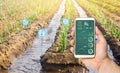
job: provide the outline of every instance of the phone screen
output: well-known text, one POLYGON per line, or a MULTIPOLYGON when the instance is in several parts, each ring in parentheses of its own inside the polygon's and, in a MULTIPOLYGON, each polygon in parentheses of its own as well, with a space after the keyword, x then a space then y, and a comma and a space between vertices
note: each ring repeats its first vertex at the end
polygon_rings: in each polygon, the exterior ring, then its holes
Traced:
POLYGON ((94 55, 94 45, 95 47, 94 42, 94 26, 95 28, 94 24, 94 20, 76 20, 76 35, 75 33, 76 36, 75 43, 76 41, 75 46, 75 54, 78 55, 94 55))

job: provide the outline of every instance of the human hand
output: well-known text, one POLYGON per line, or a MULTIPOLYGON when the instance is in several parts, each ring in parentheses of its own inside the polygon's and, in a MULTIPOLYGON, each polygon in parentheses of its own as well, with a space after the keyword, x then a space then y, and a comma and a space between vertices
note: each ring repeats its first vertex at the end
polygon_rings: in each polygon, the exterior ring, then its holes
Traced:
MULTIPOLYGON (((96 36, 100 39, 95 43, 96 45, 95 51, 96 49, 95 53, 96 53, 94 58, 90 58, 80 59, 85 65, 97 70, 99 70, 100 66, 104 60, 106 60, 108 58, 107 51, 107 43, 103 35, 99 29, 98 28, 98 27, 95 28, 95 32, 96 36)), ((71 34, 74 38, 75 32, 75 28, 73 28, 71 34)), ((71 41, 71 45, 73 46, 75 41, 74 39, 72 40, 71 41)), ((75 47, 71 47, 71 52, 74 52, 74 48, 75 47)))

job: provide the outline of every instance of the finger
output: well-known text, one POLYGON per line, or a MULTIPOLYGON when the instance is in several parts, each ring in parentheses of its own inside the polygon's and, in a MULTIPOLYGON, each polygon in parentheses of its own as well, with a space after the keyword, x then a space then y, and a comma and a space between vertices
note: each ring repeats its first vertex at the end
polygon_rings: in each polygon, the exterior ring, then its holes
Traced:
POLYGON ((73 39, 72 41, 71 39, 70 43, 73 47, 75 41, 73 39))
POLYGON ((74 49, 75 48, 71 47, 70 50, 73 54, 74 53, 74 49))
POLYGON ((96 25, 95 32, 100 41, 104 41, 105 39, 102 33, 98 28, 96 25))
POLYGON ((75 35, 75 31, 72 31, 71 34, 72 37, 76 36, 75 35))
POLYGON ((76 30, 75 29, 74 25, 72 28, 72 31, 76 30))
POLYGON ((73 27, 72 29, 71 36, 74 37, 75 33, 75 28, 73 27))

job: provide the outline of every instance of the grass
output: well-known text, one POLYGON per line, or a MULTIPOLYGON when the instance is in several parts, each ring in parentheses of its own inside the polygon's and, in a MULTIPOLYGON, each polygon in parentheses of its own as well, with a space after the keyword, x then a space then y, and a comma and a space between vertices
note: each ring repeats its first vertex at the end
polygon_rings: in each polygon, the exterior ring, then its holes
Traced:
POLYGON ((77 0, 78 3, 85 9, 86 9, 86 11, 90 14, 94 16, 92 17, 94 17, 99 21, 100 21, 102 28, 103 26, 105 30, 108 31, 107 35, 114 37, 117 39, 120 39, 120 30, 114 25, 109 22, 106 18, 103 12, 101 12, 101 11, 98 7, 98 6, 93 4, 86 0, 77 0))
MULTIPOLYGON (((97 1, 95 0, 89 0, 89 1, 94 3, 100 6, 101 7, 106 9, 110 12, 116 14, 120 16, 120 8, 112 5, 113 4, 107 4, 109 3, 98 0, 97 1)), ((106 1, 107 1, 108 0, 106 0, 106 1)))
POLYGON ((120 7, 120 1, 118 0, 100 0, 101 2, 105 2, 110 5, 117 6, 115 7, 120 7))
POLYGON ((29 20, 29 24, 31 24, 35 19, 40 18, 40 17, 45 15, 46 13, 51 11, 53 7, 61 1, 57 0, 11 0, 13 1, 7 0, 0 0, 0 43, 2 43, 4 41, 5 37, 11 36, 9 35, 14 32, 17 33, 19 32, 24 28, 21 22, 22 22, 23 19, 26 18, 29 20), (6 35, 3 35, 4 34, 6 35))
POLYGON ((0 42, 4 41, 3 40, 2 35, 0 35, 0 42))
POLYGON ((92 3, 93 5, 96 5, 97 8, 103 13, 106 19, 108 20, 108 22, 110 22, 111 24, 114 24, 115 26, 120 28, 119 23, 120 23, 120 17, 119 17, 120 11, 118 7, 113 7, 112 5, 109 5, 109 8, 108 5, 105 3, 105 6, 103 2, 102 4, 99 2, 99 4, 96 4, 96 3, 89 1, 90 3, 92 3), (103 4, 104 6, 101 6, 103 4), (101 4, 100 6, 99 4, 101 4), (113 12, 111 12, 112 10, 113 12), (110 6, 111 6, 111 7, 110 6))

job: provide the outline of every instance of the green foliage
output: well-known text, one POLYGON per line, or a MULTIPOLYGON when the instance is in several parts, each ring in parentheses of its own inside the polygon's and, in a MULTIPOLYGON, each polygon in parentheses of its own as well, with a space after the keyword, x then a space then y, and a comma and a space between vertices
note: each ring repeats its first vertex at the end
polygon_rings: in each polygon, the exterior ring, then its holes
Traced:
POLYGON ((69 24, 67 25, 62 24, 61 27, 62 25, 62 30, 60 32, 60 41, 59 52, 64 52, 65 48, 66 50, 67 39, 67 35, 71 25, 70 25, 72 21, 73 16, 74 6, 71 0, 67 0, 66 5, 66 11, 63 17, 63 18, 67 18, 69 20, 69 24))
POLYGON ((60 42, 61 44, 59 48, 59 51, 63 52, 66 48, 66 46, 67 34, 69 30, 68 31, 69 26, 65 25, 62 25, 63 30, 60 31, 60 42))
POLYGON ((4 42, 3 41, 3 37, 0 33, 0 43, 4 42))
POLYGON ((3 16, 1 15, 0 15, 0 19, 1 21, 3 16))
POLYGON ((13 14, 15 13, 12 9, 8 14, 10 17, 15 15, 13 14))
POLYGON ((32 14, 34 15, 30 15, 29 19, 28 17, 29 23, 32 23, 36 18, 37 17, 36 14, 32 14))
POLYGON ((8 22, 6 22, 6 29, 5 36, 10 34, 10 27, 8 22))
POLYGON ((17 22, 13 25, 12 30, 12 31, 17 32, 15 31, 19 31, 20 28, 18 27, 20 27, 19 22, 17 22))

